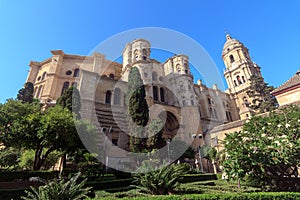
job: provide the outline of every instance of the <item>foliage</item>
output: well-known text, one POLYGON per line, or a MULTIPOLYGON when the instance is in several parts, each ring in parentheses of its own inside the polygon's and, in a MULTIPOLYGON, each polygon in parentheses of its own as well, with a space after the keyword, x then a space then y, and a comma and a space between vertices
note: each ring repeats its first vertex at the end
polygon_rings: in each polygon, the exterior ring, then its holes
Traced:
POLYGON ((41 168, 50 153, 56 150, 64 152, 73 152, 81 146, 82 144, 76 130, 75 123, 88 133, 94 130, 91 125, 84 121, 74 121, 72 113, 68 110, 58 106, 52 107, 43 112, 39 106, 39 105, 24 103, 18 101, 10 100, 8 102, 0 106, 0 130, 3 134, 0 135, 0 140, 5 146, 26 149, 34 149, 35 153, 34 170, 37 170, 41 168))
POLYGON ((35 155, 35 151, 33 150, 24 150, 21 154, 20 158, 19 159, 19 167, 24 170, 32 170, 34 165, 35 155))
POLYGON ((78 90, 76 87, 73 86, 64 91, 64 92, 61 97, 60 96, 57 100, 57 104, 62 106, 63 108, 67 108, 67 109, 76 114, 77 118, 81 119, 79 118, 81 117, 80 114, 81 104, 79 91, 78 90))
POLYGON ((146 162, 144 162, 140 170, 143 171, 148 171, 145 173, 136 174, 135 179, 138 188, 150 194, 158 195, 167 194, 171 193, 179 184, 179 178, 183 175, 188 172, 189 166, 186 164, 174 164, 167 166, 160 167, 159 169, 155 169, 152 165, 146 162))
POLYGON ((40 186, 38 189, 31 187, 32 191, 33 192, 27 191, 26 190, 27 196, 28 197, 22 197, 22 199, 27 200, 77 200, 84 199, 88 197, 87 195, 90 191, 91 188, 84 188, 84 187, 86 180, 85 180, 78 184, 76 182, 80 174, 81 173, 78 173, 74 176, 68 181, 60 180, 62 181, 55 180, 48 183, 44 186, 40 186))
POLYGON ((28 82, 24 84, 23 88, 22 88, 18 91, 17 100, 21 101, 23 103, 32 103, 33 101, 33 97, 34 87, 33 83, 29 82, 28 82))
POLYGON ((127 92, 128 112, 134 123, 141 126, 146 126, 148 122, 149 116, 149 112, 147 102, 145 98, 146 94, 145 91, 145 87, 141 78, 140 72, 139 72, 138 68, 134 67, 130 71, 128 79, 128 86, 127 84, 128 89, 127 92))
POLYGON ((3 167, 7 167, 7 169, 11 168, 13 169, 17 168, 18 163, 18 159, 20 155, 19 151, 17 149, 10 147, 8 148, 4 148, 0 149, 0 166, 3 167))
POLYGON ((195 158, 195 154, 196 154, 192 147, 187 143, 184 141, 178 139, 174 139, 170 144, 170 154, 171 160, 184 160, 182 159, 187 158, 191 159, 195 158), (181 150, 185 150, 184 152, 181 150))
POLYGON ((252 75, 249 80, 251 82, 249 90, 247 91, 247 95, 251 98, 253 98, 252 103, 251 105, 250 103, 250 108, 257 110, 261 113, 270 111, 276 109, 278 104, 276 99, 271 93, 275 88, 272 86, 268 86, 268 84, 264 82, 263 78, 261 76, 253 75, 252 75))
POLYGON ((163 137, 163 133, 162 128, 163 130, 163 125, 164 125, 161 119, 157 118, 157 119, 152 120, 149 124, 147 128, 148 136, 152 136, 147 138, 147 147, 150 151, 154 149, 160 149, 166 145, 166 142, 164 138, 163 137))
POLYGON ((227 135, 224 141, 226 158, 223 162, 224 171, 228 176, 230 178, 238 179, 243 178, 247 175, 254 179, 266 190, 267 186, 274 190, 296 190, 299 185, 299 179, 297 187, 297 178, 292 177, 298 177, 298 169, 300 162, 300 109, 295 106, 291 106, 271 113, 266 117, 253 117, 249 122, 244 124, 242 131, 237 132, 227 135))
POLYGON ((126 101, 128 108, 127 112, 129 128, 131 133, 130 142, 130 150, 133 152, 143 152, 146 148, 146 131, 144 127, 147 125, 149 118, 149 110, 145 96, 146 96, 145 87, 141 78, 140 72, 139 72, 138 68, 134 67, 130 71, 128 78, 126 101))
POLYGON ((16 180, 29 181, 27 180, 31 177, 39 177, 39 178, 48 180, 53 179, 58 177, 59 173, 58 171, 1 171, 0 176, 1 183, 2 182, 10 182, 16 180))

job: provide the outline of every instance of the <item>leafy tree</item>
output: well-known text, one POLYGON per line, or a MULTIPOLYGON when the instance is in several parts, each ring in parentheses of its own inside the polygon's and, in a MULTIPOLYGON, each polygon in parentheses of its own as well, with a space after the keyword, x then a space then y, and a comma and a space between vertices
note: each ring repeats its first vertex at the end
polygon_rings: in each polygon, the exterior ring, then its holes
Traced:
POLYGON ((11 169, 13 170, 17 168, 18 164, 18 159, 20 155, 19 151, 17 149, 10 147, 8 148, 1 148, 0 153, 0 166, 2 167, 6 167, 8 169, 12 168, 11 169))
POLYGON ((247 95, 251 98, 253 98, 252 102, 249 107, 260 112, 261 113, 270 111, 276 109, 278 104, 276 99, 271 93, 275 88, 272 86, 268 86, 268 84, 264 82, 263 78, 261 76, 253 75, 249 78, 251 83, 249 90, 247 91, 247 95))
POLYGON ((73 86, 64 91, 63 95, 57 99, 57 104, 63 106, 61 107, 66 108, 72 112, 76 114, 77 118, 81 119, 79 118, 81 117, 80 114, 81 104, 79 91, 78 90, 76 87, 73 86))
POLYGON ((88 198, 88 196, 87 196, 92 188, 85 188, 84 186, 86 182, 86 179, 81 182, 82 183, 77 183, 80 173, 78 173, 72 177, 69 181, 59 180, 61 181, 55 180, 54 180, 50 182, 43 186, 41 186, 37 189, 33 187, 31 187, 32 191, 25 191, 27 195, 25 198, 23 195, 22 199, 27 200, 80 200, 88 198))
POLYGON ((189 168, 189 164, 174 164, 167 166, 166 165, 158 169, 154 167, 152 163, 148 162, 144 162, 140 169, 139 169, 142 173, 140 173, 136 174, 134 178, 138 188, 150 194, 158 195, 162 195, 169 194, 174 191, 174 190, 179 184, 179 178, 183 175, 188 172, 189 168))
POLYGON ((34 170, 38 170, 45 162, 49 154, 56 150, 64 152, 74 152, 82 144, 76 130, 75 124, 77 124, 89 133, 95 130, 93 126, 83 121, 74 120, 71 112, 70 111, 59 106, 52 107, 43 112, 38 105, 23 103, 17 101, 9 100, 8 102, 0 106, 0 131, 4 134, 0 134, 0 141, 2 141, 5 146, 18 148, 31 149, 35 150, 34 170))
POLYGON ((27 102, 28 103, 32 103, 33 101, 33 97, 34 87, 33 83, 29 82, 28 82, 24 84, 24 87, 19 90, 17 97, 17 99, 23 103, 27 102))
POLYGON ((242 131, 237 132, 227 135, 224 141, 226 159, 222 163, 225 172, 229 178, 237 179, 239 180, 247 176, 261 185, 263 189, 267 189, 267 186, 274 190, 297 190, 296 177, 298 177, 298 168, 300 164, 300 109, 294 105, 271 113, 266 117, 254 117, 247 123, 243 127, 242 131))
POLYGON ((146 131, 144 127, 147 125, 149 118, 149 111, 146 99, 145 98, 146 94, 142 79, 138 68, 134 67, 130 71, 128 78, 127 91, 126 100, 128 107, 127 113, 128 117, 128 123, 131 134, 130 141, 130 150, 133 152, 141 152, 146 150, 147 143, 146 131))

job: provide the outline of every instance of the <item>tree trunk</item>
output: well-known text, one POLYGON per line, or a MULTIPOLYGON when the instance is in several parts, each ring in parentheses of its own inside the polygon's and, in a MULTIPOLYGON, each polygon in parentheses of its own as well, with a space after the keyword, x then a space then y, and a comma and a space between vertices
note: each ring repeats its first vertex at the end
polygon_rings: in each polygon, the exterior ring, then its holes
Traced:
POLYGON ((238 178, 238 189, 240 190, 241 189, 240 178, 238 178))
POLYGON ((39 170, 41 167, 41 163, 40 165, 41 159, 42 148, 43 149, 41 146, 38 146, 35 152, 35 156, 33 170, 39 170))

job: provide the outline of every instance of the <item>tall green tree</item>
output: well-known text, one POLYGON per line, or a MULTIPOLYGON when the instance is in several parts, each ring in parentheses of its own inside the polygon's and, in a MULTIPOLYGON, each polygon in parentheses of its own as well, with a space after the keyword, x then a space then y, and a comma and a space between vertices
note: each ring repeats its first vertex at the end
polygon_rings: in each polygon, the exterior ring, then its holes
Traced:
POLYGON ((225 153, 225 159, 222 163, 225 172, 228 176, 230 178, 239 180, 248 176, 259 184, 265 190, 267 186, 274 190, 297 190, 297 185, 298 169, 300 162, 300 109, 294 105, 274 112, 271 112, 269 116, 265 117, 256 116, 250 119, 250 121, 244 125, 242 131, 232 133, 227 135, 224 141, 225 153))
POLYGON ((147 125, 149 118, 149 110, 146 99, 145 98, 146 96, 145 87, 139 71, 138 68, 134 67, 130 71, 128 78, 127 93, 127 97, 128 113, 134 123, 137 125, 145 127, 147 125))
POLYGON ((34 87, 33 83, 29 82, 28 82, 24 84, 23 88, 21 88, 18 92, 17 99, 23 103, 27 102, 28 103, 32 103, 33 101, 33 97, 34 87))
POLYGON ((149 118, 149 109, 145 98, 146 96, 145 87, 141 78, 140 72, 139 72, 138 68, 134 67, 130 71, 128 78, 127 91, 126 100, 128 107, 127 111, 128 119, 128 123, 131 134, 130 139, 130 150, 134 152, 140 152, 145 150, 147 145, 146 131, 144 127, 147 125, 149 118))
POLYGON ((278 104, 276 99, 271 93, 275 88, 272 86, 268 86, 268 84, 264 82, 263 78, 261 76, 253 75, 252 75, 249 80, 251 83, 249 90, 247 91, 247 95, 251 98, 253 98, 252 102, 249 107, 260 112, 261 113, 270 111, 276 109, 278 104))
POLYGON ((61 107, 66 108, 72 112, 76 114, 77 118, 81 119, 80 112, 81 106, 80 95, 78 89, 75 87, 73 86, 64 91, 64 92, 61 97, 60 96, 57 100, 57 104, 63 106, 61 107))

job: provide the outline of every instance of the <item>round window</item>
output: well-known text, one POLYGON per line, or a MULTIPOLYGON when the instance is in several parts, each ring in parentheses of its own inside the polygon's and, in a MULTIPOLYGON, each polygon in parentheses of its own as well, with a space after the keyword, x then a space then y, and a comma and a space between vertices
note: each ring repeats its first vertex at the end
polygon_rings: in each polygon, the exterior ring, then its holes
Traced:
POLYGON ((73 71, 70 70, 66 71, 66 75, 68 75, 68 76, 72 74, 72 72, 73 71))
POLYGON ((163 77, 160 76, 159 79, 159 81, 163 82, 164 78, 163 80, 163 77))

